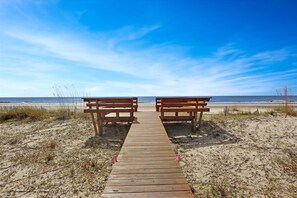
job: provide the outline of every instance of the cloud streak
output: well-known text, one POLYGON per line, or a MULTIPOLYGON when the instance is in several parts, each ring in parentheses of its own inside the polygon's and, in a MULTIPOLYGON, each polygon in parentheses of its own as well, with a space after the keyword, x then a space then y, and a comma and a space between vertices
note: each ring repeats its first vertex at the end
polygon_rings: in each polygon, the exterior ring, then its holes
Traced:
POLYGON ((297 69, 286 68, 275 71, 271 69, 271 65, 277 65, 281 66, 289 61, 296 60, 296 52, 295 48, 270 50, 253 53, 247 53, 242 49, 238 49, 234 43, 219 46, 217 50, 203 57, 189 56, 182 46, 161 43, 140 45, 138 41, 145 41, 147 35, 162 28, 162 25, 149 25, 141 27, 126 26, 109 32, 99 32, 95 34, 88 32, 78 33, 71 29, 53 30, 48 28, 39 21, 33 23, 29 21, 21 25, 21 21, 11 26, 2 16, 1 21, 5 21, 5 27, 0 25, 0 38, 6 44, 0 48, 0 76, 3 87, 9 87, 1 92, 2 96, 24 96, 19 87, 25 90, 35 87, 33 92, 36 96, 51 95, 52 90, 44 91, 56 84, 75 84, 82 93, 89 92, 88 95, 103 96, 111 95, 115 96, 134 95, 148 96, 183 95, 244 95, 270 93, 287 83, 292 85, 296 84, 297 69), (131 44, 137 44, 137 47, 131 47, 131 44), (99 74, 103 78, 97 78, 99 74))
MULTIPOLYGON (((135 51, 127 49, 123 52, 118 52, 111 50, 106 50, 106 46, 91 45, 81 38, 77 39, 70 35, 68 39, 50 34, 44 35, 33 32, 27 32, 23 30, 6 31, 5 34, 11 39, 16 39, 27 44, 29 48, 33 47, 39 49, 42 56, 48 54, 47 59, 55 58, 67 62, 72 62, 79 65, 84 68, 85 67, 130 75, 132 79, 137 78, 138 82, 127 83, 126 81, 119 81, 110 76, 111 79, 105 82, 97 82, 107 87, 112 87, 116 90, 120 89, 124 90, 121 95, 160 95, 212 95, 216 94, 220 95, 260 93, 267 90, 269 85, 276 86, 273 82, 280 79, 284 80, 297 74, 295 70, 265 73, 270 64, 278 63, 286 60, 290 53, 284 49, 273 51, 262 52, 250 55, 246 55, 240 50, 228 47, 228 49, 220 48, 213 56, 202 58, 192 58, 184 56, 178 53, 172 55, 173 58, 169 59, 161 53, 165 51, 167 46, 150 50, 135 51), (142 84, 141 79, 146 82, 142 84), (251 74, 255 72, 259 74, 251 74)), ((56 65, 43 62, 39 64, 44 68, 55 68, 66 69, 60 64, 56 65)), ((36 63, 33 55, 27 57, 26 64, 34 67, 36 63)), ((101 93, 108 94, 108 89, 93 87, 85 89, 88 91, 101 90, 101 93)), ((18 67, 16 63, 14 73, 17 74, 18 67)), ((6 53, 2 52, 3 57, 6 53)))

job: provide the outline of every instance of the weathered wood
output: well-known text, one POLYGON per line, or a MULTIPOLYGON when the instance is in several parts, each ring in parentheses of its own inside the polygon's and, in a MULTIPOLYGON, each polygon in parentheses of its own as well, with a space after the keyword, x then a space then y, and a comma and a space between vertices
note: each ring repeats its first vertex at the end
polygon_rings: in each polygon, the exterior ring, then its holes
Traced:
POLYGON ((172 98, 156 98, 156 110, 161 112, 161 116, 160 117, 163 122, 172 121, 191 121, 192 125, 192 131, 194 131, 198 129, 201 124, 201 121, 203 112, 210 112, 209 108, 206 108, 207 104, 207 103, 210 99, 211 98, 199 97, 179 97, 175 98, 171 97, 172 98), (199 119, 198 121, 197 114, 198 113, 200 113, 199 119))
POLYGON ((187 113, 192 112, 209 112, 209 108, 167 108, 169 109, 164 108, 160 111, 167 112, 189 112, 187 113))
POLYGON ((91 113, 92 122, 94 127, 95 133, 96 136, 98 133, 97 126, 94 115, 95 114, 91 113))
POLYGON ((176 155, 173 150, 164 127, 157 113, 155 112, 145 112, 141 113, 136 113, 138 120, 138 124, 134 123, 132 124, 118 157, 119 162, 115 163, 112 170, 103 193, 103 197, 155 197, 193 197, 193 195, 185 177, 182 172, 178 162, 175 159, 176 155))
MULTIPOLYGON (((96 102, 99 106, 101 101, 104 103, 111 104, 122 103, 126 103, 132 98, 125 97, 102 97, 98 98, 94 97, 90 97, 86 98, 81 98, 85 101, 83 102, 87 102, 87 105, 90 106, 96 106, 96 102)), ((138 99, 137 97, 133 97, 132 99, 133 101, 133 107, 135 112, 139 111, 138 110, 138 99)))
POLYGON ((188 184, 178 184, 172 185, 172 184, 170 185, 146 185, 140 186, 136 185, 130 186, 106 186, 105 191, 105 193, 126 193, 145 192, 159 192, 178 191, 190 191, 190 188, 188 184))
POLYGON ((167 179, 169 178, 164 178, 162 179, 149 179, 143 180, 129 179, 124 182, 121 180, 113 179, 110 181, 109 182, 110 185, 117 186, 129 186, 136 185, 134 186, 141 185, 168 185, 173 184, 171 185, 178 184, 187 184, 187 181, 183 178, 173 178, 167 179))
POLYGON ((86 109, 85 108, 84 113, 94 113, 98 112, 103 113, 117 113, 124 112, 128 113, 133 112, 135 111, 132 109, 124 109, 126 108, 121 109, 117 109, 113 108, 109 109, 105 108, 107 109, 103 108, 105 109, 86 109))
POLYGON ((103 126, 108 123, 124 122, 131 123, 134 121, 134 112, 136 112, 138 107, 138 103, 137 105, 138 99, 136 98, 83 98, 84 102, 86 102, 87 109, 83 109, 85 113, 91 113, 92 115, 92 121, 94 126, 95 134, 103 135, 103 126), (97 125, 94 120, 95 120, 94 116, 95 112, 97 116, 97 125))
POLYGON ((103 197, 110 198, 120 198, 118 197, 125 198, 162 198, 166 197, 171 198, 176 198, 189 197, 193 197, 192 193, 187 191, 174 191, 172 192, 148 192, 142 193, 144 192, 132 193, 121 193, 111 194, 107 194, 103 197))
MULTIPOLYGON (((109 181, 113 180, 111 179, 123 180, 128 180, 132 179, 137 180, 156 179, 161 179, 168 178, 166 179, 184 178, 185 180, 185 177, 182 172, 179 172, 175 173, 167 173, 159 174, 161 173, 144 174, 145 173, 139 174, 120 174, 112 173, 109 177, 109 179, 107 185, 109 185, 109 181)), ((124 182, 126 181, 122 181, 124 182)))

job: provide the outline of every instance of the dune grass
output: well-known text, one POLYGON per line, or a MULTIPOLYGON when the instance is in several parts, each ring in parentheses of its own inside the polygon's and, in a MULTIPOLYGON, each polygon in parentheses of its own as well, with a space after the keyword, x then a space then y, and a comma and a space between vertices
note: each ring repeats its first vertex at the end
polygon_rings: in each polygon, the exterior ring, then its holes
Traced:
POLYGON ((41 120, 50 117, 50 114, 46 109, 42 108, 24 107, 3 107, 1 108, 0 109, 0 121, 12 120, 13 119, 18 120, 22 120, 26 119, 31 120, 41 120))
POLYGON ((40 107, 29 107, 23 106, 17 107, 13 106, 15 107, 1 107, 0 110, 0 122, 3 122, 9 120, 18 120, 35 121, 47 119, 61 120, 65 120, 69 119, 73 117, 77 117, 86 116, 81 113, 72 111, 69 109, 64 108, 60 108, 55 110, 48 110, 44 108, 40 107))
POLYGON ((279 113, 283 113, 290 116, 297 116, 297 110, 294 109, 294 107, 289 105, 290 106, 282 106, 275 109, 275 111, 279 113))

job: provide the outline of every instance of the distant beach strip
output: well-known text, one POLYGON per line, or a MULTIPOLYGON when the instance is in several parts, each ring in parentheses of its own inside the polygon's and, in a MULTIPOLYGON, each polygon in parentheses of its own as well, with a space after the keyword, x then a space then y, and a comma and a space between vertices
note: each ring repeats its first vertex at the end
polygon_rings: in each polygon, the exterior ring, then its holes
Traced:
MULTIPOLYGON (((210 103, 217 104, 257 104, 280 104, 284 103, 284 96, 210 96, 211 98, 210 103)), ((46 104, 57 103, 64 103, 62 104, 69 103, 83 103, 82 99, 79 97, 1 97, 0 99, 0 103, 40 103, 46 104)), ((155 100, 156 96, 147 97, 143 97, 141 96, 139 97, 138 98, 138 102, 141 103, 155 103, 155 100)), ((289 96, 288 99, 290 103, 297 103, 297 96, 289 96)), ((190 97, 192 96, 187 96, 190 97)))

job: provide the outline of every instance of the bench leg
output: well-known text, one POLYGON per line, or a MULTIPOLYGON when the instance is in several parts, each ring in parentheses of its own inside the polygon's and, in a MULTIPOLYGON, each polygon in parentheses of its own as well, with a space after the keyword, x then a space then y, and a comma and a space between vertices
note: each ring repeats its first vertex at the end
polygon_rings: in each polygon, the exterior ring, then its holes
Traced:
POLYGON ((94 128, 95 132, 95 136, 98 134, 96 121, 95 120, 94 114, 92 113, 91 112, 91 116, 94 128))
POLYGON ((103 134, 103 120, 101 116, 101 113, 97 113, 97 119, 99 134, 99 136, 102 136, 103 134))
POLYGON ((192 132, 196 132, 197 130, 196 131, 197 121, 197 112, 194 113, 194 118, 192 120, 192 132))
POLYGON ((195 132, 196 126, 195 118, 194 120, 193 118, 191 122, 192 124, 192 130, 191 128, 192 132, 195 132))
POLYGON ((196 126, 196 130, 198 131, 201 125, 202 118, 203 112, 200 112, 198 124, 198 126, 196 126))

